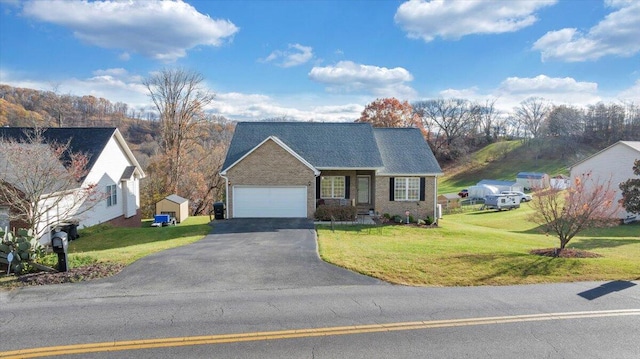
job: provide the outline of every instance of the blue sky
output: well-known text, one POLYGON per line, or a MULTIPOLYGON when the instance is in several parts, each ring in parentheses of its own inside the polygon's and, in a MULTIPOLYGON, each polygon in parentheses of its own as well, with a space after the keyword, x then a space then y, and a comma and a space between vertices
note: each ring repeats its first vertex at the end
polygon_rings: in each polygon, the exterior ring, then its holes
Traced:
POLYGON ((583 106, 599 102, 640 101, 640 0, 420 1, 310 1, 78 1, 28 1, 0 0, 0 83, 43 90, 57 89, 60 94, 91 95, 129 104, 134 110, 149 108, 150 102, 141 80, 161 68, 180 67, 202 73, 209 89, 217 95, 209 110, 233 120, 253 120, 285 116, 295 120, 354 121, 366 105, 377 98, 394 97, 411 102, 431 98, 459 97, 481 102, 494 99, 499 110, 507 112, 530 96, 542 97, 555 104, 583 106))

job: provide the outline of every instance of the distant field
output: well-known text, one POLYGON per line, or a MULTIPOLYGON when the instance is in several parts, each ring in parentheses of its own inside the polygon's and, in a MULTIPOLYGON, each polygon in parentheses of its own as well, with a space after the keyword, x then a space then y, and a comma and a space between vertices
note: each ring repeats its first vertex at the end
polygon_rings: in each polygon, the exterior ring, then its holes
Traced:
POLYGON ((529 250, 555 247, 559 244, 557 238, 541 234, 535 225, 527 220, 527 215, 532 211, 527 204, 518 210, 500 212, 490 211, 480 211, 448 215, 441 220, 439 228, 428 229, 393 225, 384 227, 380 231, 361 226, 343 226, 333 232, 327 227, 318 227, 320 255, 323 259, 340 266, 393 283, 423 286, 452 286, 505 285, 535 283, 604 280, 640 280, 640 223, 612 228, 588 231, 571 241, 568 246, 602 254, 601 258, 572 259, 543 257, 529 254, 529 250))
POLYGON ((470 155, 467 159, 460 162, 455 166, 444 169, 444 176, 439 179, 438 186, 438 193, 456 193, 461 189, 474 185, 483 179, 509 180, 514 181, 518 172, 543 172, 551 175, 562 174, 568 175, 568 166, 572 164, 574 160, 566 159, 537 159, 528 146, 521 141, 516 140, 512 141, 505 141, 492 144, 470 155))

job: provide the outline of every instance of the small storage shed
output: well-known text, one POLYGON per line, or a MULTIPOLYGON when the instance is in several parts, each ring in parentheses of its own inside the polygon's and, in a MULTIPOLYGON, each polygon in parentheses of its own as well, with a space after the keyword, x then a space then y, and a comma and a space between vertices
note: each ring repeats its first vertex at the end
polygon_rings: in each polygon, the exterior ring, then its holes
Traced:
POLYGON ((461 197, 456 193, 448 193, 444 194, 438 195, 437 200, 438 204, 441 204, 443 209, 448 210, 449 210, 460 207, 460 203, 461 197))
POLYGON ((550 179, 549 175, 545 173, 533 172, 519 172, 516 176, 516 182, 521 185, 524 189, 529 190, 536 188, 546 188, 550 186, 550 179))
POLYGON ((183 198, 175 194, 173 194, 168 196, 156 203, 156 214, 168 214, 174 217, 179 224, 189 216, 189 206, 188 199, 183 198))

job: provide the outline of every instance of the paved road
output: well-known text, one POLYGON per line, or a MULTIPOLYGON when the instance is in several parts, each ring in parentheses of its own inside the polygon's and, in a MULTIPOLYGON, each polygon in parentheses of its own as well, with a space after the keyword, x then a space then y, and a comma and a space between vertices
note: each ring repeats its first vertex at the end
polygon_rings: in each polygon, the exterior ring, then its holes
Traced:
POLYGON ((130 351, 84 353, 81 357, 92 358, 135 357, 140 358, 209 357, 278 358, 404 358, 427 357, 450 358, 468 357, 499 358, 640 358, 640 282, 596 282, 499 287, 417 288, 389 285, 325 264, 318 260, 309 222, 262 223, 230 221, 216 227, 214 233, 201 242, 147 258, 107 281, 24 289, 0 293, 0 351, 28 348, 103 342, 113 346, 128 340, 178 338, 166 348, 155 345, 130 351), (220 342, 220 335, 228 335, 221 344, 203 344, 194 340, 195 336, 220 342), (400 331, 379 331, 379 325, 388 326, 395 322, 400 331), (241 337, 261 332, 259 339, 244 342, 241 337), (301 329, 310 329, 311 336, 303 336, 301 329), (483 317, 507 317, 502 321, 483 317), (226 278, 211 277, 210 273, 217 273, 226 278), (243 254, 250 258, 237 263, 243 254))

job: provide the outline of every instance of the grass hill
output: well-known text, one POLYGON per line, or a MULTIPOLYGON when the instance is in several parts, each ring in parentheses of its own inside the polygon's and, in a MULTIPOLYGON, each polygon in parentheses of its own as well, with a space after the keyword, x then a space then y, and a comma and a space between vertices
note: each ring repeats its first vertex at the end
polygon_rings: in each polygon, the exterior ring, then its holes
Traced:
POLYGON ((518 172, 544 172, 552 176, 560 174, 569 175, 568 167, 584 156, 593 153, 594 149, 586 148, 581 148, 577 151, 578 155, 568 155, 564 156, 553 150, 552 146, 517 140, 511 141, 503 141, 491 144, 471 154, 455 163, 443 168, 444 176, 439 179, 438 190, 439 194, 446 193, 455 193, 464 188, 474 185, 482 179, 490 179, 514 181, 518 172))

